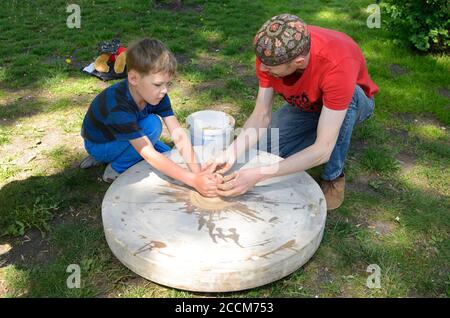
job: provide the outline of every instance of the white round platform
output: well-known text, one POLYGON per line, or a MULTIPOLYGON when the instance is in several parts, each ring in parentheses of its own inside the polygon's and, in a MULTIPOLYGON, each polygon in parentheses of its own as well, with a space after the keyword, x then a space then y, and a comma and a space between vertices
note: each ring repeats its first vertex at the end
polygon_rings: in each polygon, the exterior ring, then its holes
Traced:
MULTIPOLYGON (((124 172, 108 189, 102 204, 102 216, 106 239, 114 255, 126 266, 134 272, 156 283, 184 290, 207 292, 223 292, 243 290, 263 285, 285 277, 299 268, 309 260, 317 249, 322 238, 326 219, 326 203, 319 185, 305 172, 269 180, 256 186, 244 195, 234 198, 224 198, 225 202, 200 207, 197 202, 198 194, 188 187, 156 171, 146 162, 142 161, 124 172)), ((262 165, 282 159, 269 153, 254 151, 245 167, 262 165)), ((182 158, 175 149, 165 154, 176 162, 183 163, 182 158)), ((242 166, 237 165, 233 170, 242 166)))

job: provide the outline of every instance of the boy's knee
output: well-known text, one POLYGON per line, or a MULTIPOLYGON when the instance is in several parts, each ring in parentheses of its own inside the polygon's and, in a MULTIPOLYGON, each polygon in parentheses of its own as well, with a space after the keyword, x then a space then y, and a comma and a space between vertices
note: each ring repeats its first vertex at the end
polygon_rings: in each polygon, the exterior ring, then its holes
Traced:
POLYGON ((139 121, 139 124, 143 132, 151 139, 158 139, 162 132, 162 124, 160 118, 156 115, 152 114, 143 119, 139 121))

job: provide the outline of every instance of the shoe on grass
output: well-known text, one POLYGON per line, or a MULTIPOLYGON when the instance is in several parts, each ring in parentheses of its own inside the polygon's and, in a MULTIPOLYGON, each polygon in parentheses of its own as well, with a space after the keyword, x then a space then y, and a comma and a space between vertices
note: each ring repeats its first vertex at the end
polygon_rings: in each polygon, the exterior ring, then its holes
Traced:
POLYGON ((89 155, 83 159, 79 165, 80 168, 83 169, 87 169, 92 167, 101 165, 103 163, 98 161, 97 161, 91 156, 89 155))
POLYGON ((116 172, 109 163, 106 167, 102 178, 104 182, 111 183, 115 180, 116 180, 120 173, 116 172))
POLYGON ((340 207, 344 200, 345 188, 345 176, 341 175, 341 176, 333 180, 328 181, 326 180, 322 180, 320 185, 325 197, 327 205, 327 211, 334 210, 340 207))

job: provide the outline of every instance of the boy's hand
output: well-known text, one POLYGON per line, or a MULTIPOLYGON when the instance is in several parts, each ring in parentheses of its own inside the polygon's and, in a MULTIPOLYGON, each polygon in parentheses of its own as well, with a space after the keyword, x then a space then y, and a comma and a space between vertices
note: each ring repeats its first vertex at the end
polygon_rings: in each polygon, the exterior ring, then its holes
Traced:
POLYGON ((208 171, 204 171, 199 174, 195 176, 193 187, 202 195, 206 197, 213 197, 217 196, 217 190, 218 178, 215 174, 211 173, 208 171))
POLYGON ((192 172, 197 174, 202 172, 203 170, 200 164, 194 164, 189 167, 192 172))
POLYGON ((223 179, 213 172, 216 170, 217 165, 213 162, 208 165, 204 165, 201 170, 201 172, 196 175, 194 181, 194 188, 202 195, 208 197, 212 197, 217 196, 217 185, 222 182, 221 180, 223 179))

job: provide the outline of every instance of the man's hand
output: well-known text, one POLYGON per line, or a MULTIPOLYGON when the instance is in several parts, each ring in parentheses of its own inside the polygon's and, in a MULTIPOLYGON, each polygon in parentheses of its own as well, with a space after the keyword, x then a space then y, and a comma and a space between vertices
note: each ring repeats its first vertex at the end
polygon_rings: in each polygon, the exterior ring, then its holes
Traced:
POLYGON ((235 172, 229 175, 223 177, 223 183, 219 184, 217 192, 220 196, 231 197, 241 195, 245 193, 252 188, 259 182, 261 178, 259 173, 254 169, 244 169, 235 172))

